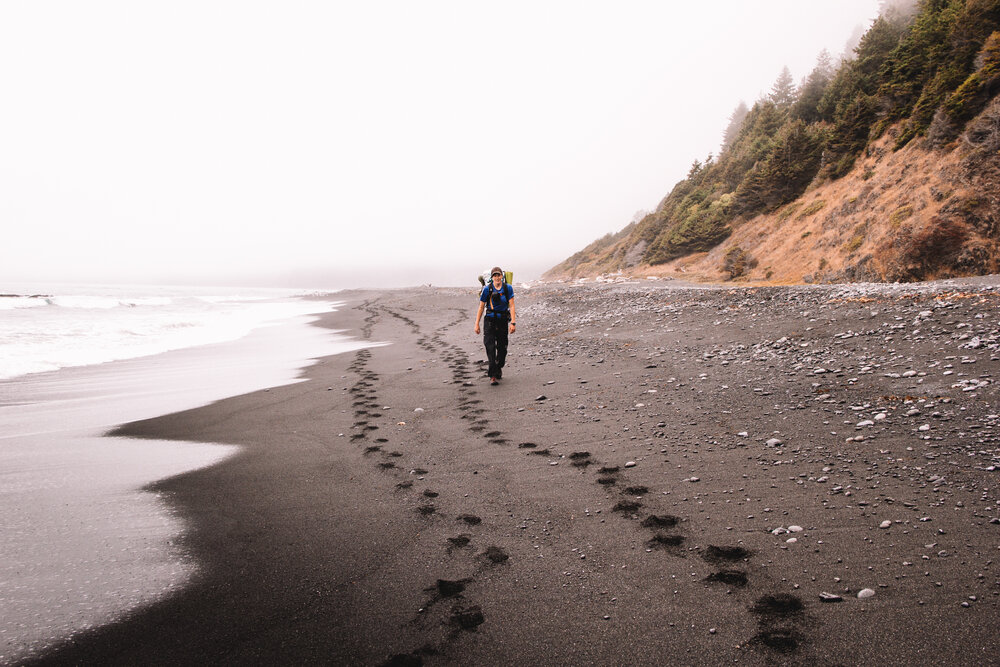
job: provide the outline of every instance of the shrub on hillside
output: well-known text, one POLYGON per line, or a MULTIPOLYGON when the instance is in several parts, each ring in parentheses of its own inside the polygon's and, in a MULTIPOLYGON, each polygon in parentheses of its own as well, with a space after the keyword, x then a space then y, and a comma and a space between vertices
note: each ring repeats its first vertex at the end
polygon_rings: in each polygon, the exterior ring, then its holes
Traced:
POLYGON ((826 200, 817 200, 801 211, 796 217, 796 219, 802 219, 812 215, 823 209, 826 204, 826 200))
POLYGON ((734 246, 725 255, 722 268, 725 273, 729 275, 729 279, 734 279, 743 275, 757 266, 757 260, 753 258, 751 254, 745 251, 738 246, 734 246))
POLYGON ((651 264, 663 263, 689 253, 709 250, 728 237, 732 230, 729 224, 731 220, 730 210, 733 200, 732 194, 705 193, 699 190, 688 196, 675 210, 676 224, 664 228, 647 250, 644 259, 651 264))
POLYGON ((885 245, 876 253, 882 260, 886 280, 916 281, 937 277, 938 272, 944 270, 946 274, 952 274, 948 267, 954 267, 965 243, 970 237, 970 228, 961 221, 954 218, 935 216, 922 225, 902 227, 899 234, 885 245))

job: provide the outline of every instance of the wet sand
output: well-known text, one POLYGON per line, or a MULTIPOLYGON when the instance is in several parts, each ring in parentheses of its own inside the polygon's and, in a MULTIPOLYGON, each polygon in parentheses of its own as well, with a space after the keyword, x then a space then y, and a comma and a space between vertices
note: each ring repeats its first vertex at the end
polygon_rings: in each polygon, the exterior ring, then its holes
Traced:
POLYGON ((665 664, 776 663, 997 664, 998 654, 1000 421, 996 382, 1000 365, 997 280, 982 280, 912 286, 849 286, 736 289, 683 287, 672 283, 538 287, 516 293, 519 324, 501 386, 489 387, 480 339, 471 331, 477 290, 423 288, 338 295, 349 303, 323 323, 380 346, 325 358, 305 371, 309 381, 227 399, 205 407, 125 425, 118 436, 241 444, 241 454, 212 467, 161 481, 153 487, 191 527, 181 544, 202 566, 187 589, 113 626, 82 634, 36 662, 43 664, 665 664))
POLYGON ((143 358, 30 375, 0 382, 0 581, 0 664, 8 664, 43 651, 71 634, 111 622, 182 589, 199 564, 175 544, 185 525, 156 494, 141 491, 152 482, 209 465, 237 452, 237 446, 178 441, 101 437, 104 432, 122 422, 201 405, 251 390, 295 382, 300 369, 314 357, 355 350, 359 344, 309 324, 312 318, 300 317, 255 330, 241 340, 183 349, 143 358))

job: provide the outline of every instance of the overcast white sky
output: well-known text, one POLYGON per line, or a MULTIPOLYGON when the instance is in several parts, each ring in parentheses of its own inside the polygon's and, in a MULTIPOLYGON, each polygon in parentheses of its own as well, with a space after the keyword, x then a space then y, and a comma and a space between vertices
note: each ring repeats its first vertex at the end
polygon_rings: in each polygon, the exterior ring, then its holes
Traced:
POLYGON ((697 159, 717 150, 728 116, 742 98, 750 105, 769 89, 784 64, 798 81, 810 71, 821 48, 838 57, 853 32, 876 17, 878 0, 766 0, 565 2, 251 1, 140 2, 5 0, 0 12, 0 282, 56 280, 208 283, 334 287, 361 284, 473 284, 476 272, 497 263, 514 270, 516 279, 533 278, 595 239, 628 223, 637 210, 653 208, 697 159))

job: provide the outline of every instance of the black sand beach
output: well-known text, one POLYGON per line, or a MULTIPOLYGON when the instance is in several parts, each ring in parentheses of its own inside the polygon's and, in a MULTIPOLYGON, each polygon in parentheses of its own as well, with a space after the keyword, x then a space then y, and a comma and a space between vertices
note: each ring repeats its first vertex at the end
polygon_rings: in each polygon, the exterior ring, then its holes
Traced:
POLYGON ((305 371, 308 381, 227 399, 201 408, 122 426, 116 435, 240 444, 244 451, 220 464, 155 484, 190 526, 183 545, 202 567, 186 590, 113 626, 78 635, 32 664, 775 664, 998 664, 1000 608, 1000 477, 998 280, 984 279, 922 285, 701 288, 669 283, 537 287, 516 292, 519 325, 501 386, 489 387, 480 338, 472 333, 477 290, 425 288, 344 293, 345 307, 321 323, 381 346, 322 359, 305 371))

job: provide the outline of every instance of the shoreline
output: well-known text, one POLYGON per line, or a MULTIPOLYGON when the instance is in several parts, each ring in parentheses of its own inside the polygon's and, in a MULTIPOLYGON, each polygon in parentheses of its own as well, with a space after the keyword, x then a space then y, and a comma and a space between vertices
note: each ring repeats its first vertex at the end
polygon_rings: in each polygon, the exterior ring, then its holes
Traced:
POLYGON ((916 290, 808 286, 804 288, 646 289, 644 285, 607 285, 581 290, 546 284, 516 291, 519 320, 502 386, 491 389, 482 376, 480 339, 472 333, 475 288, 342 292, 345 308, 319 322, 369 341, 392 341, 391 345, 323 358, 305 371, 306 381, 124 426, 129 437, 240 442, 245 451, 235 459, 153 485, 192 526, 183 543, 204 565, 190 588, 120 623, 84 634, 34 662, 38 664, 181 662, 320 662, 373 664, 540 663, 716 664, 720 662, 947 663, 956 655, 984 664, 996 661, 998 608, 996 471, 1000 457, 995 379, 1000 373, 996 316, 1000 290, 973 282, 916 290), (943 631, 932 646, 925 642, 928 626, 943 631), (841 597, 839 602, 821 602, 820 592, 841 597))
POLYGON ((310 357, 355 349, 355 345, 311 325, 312 316, 301 316, 256 330, 238 340, 186 348, 150 356, 29 375, 0 382, 0 459, 4 473, 0 493, 4 542, 0 549, 0 593, 6 618, 0 636, 0 663, 22 660, 76 632, 126 617, 130 610, 152 604, 182 588, 197 571, 198 564, 177 547, 177 537, 186 529, 160 497, 145 490, 150 483, 214 464, 237 453, 239 446, 183 441, 137 441, 115 436, 115 424, 187 408, 196 408, 255 388, 264 390, 294 382, 310 357))

